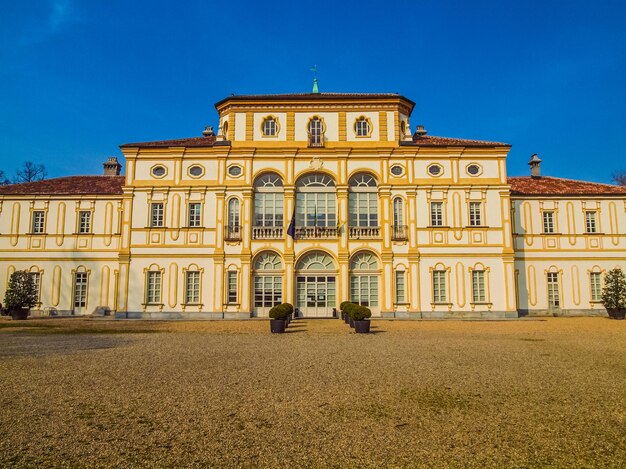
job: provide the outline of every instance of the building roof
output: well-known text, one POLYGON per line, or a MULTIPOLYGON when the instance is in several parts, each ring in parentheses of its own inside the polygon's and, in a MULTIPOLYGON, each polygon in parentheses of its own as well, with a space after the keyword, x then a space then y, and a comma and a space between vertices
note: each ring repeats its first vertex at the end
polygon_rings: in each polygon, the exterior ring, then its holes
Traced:
POLYGON ((317 101, 322 100, 348 100, 371 99, 377 99, 381 100, 393 98, 396 99, 401 99, 409 103, 412 109, 416 103, 397 93, 345 93, 323 92, 321 93, 298 93, 276 94, 261 94, 233 95, 225 98, 216 103, 214 107, 218 108, 224 103, 230 101, 248 101, 252 100, 259 101, 290 101, 313 100, 317 101))
POLYGON ((135 147, 163 148, 166 147, 213 147, 216 141, 216 136, 211 136, 207 137, 203 136, 204 137, 196 137, 167 140, 153 141, 143 142, 127 143, 119 146, 120 148, 135 147))
POLYGON ((0 196, 5 195, 119 195, 123 194, 122 188, 125 181, 125 176, 69 176, 65 177, 47 179, 40 181, 0 186, 0 196))
POLYGON ((525 177, 509 177, 508 182, 511 186, 511 196, 602 196, 619 195, 626 196, 626 186, 621 186, 559 178, 541 176, 534 178, 526 175, 525 177))
POLYGON ((436 136, 425 135, 414 139, 413 144, 420 146, 438 147, 441 146, 453 146, 476 147, 488 147, 503 146, 510 147, 511 145, 506 143, 478 140, 442 137, 436 136))

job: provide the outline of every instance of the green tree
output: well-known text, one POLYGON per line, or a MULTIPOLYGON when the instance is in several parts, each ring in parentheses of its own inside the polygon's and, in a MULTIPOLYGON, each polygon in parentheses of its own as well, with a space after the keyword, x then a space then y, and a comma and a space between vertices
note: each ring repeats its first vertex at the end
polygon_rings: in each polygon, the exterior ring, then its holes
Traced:
POLYGON ((605 285, 602 292, 602 301, 606 309, 622 309, 626 308, 626 278, 623 272, 620 268, 614 268, 606 274, 605 281, 605 285))
POLYGON ((5 294, 5 307, 10 310, 14 309, 31 308, 37 304, 37 293, 34 284, 30 275, 27 271, 14 271, 10 278, 8 288, 5 294))

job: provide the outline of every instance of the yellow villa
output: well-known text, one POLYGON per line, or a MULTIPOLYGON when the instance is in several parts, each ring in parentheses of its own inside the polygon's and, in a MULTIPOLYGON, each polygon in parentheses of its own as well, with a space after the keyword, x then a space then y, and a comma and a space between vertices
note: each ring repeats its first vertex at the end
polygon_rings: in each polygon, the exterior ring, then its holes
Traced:
POLYGON ((39 303, 34 314, 87 314, 109 310, 124 318, 235 318, 266 317, 274 303, 292 302, 302 317, 331 317, 341 301, 351 300, 371 307, 374 316, 399 318, 512 317, 528 314, 606 314, 600 302, 604 272, 617 266, 626 270, 626 187, 540 176, 538 156, 531 158, 531 176, 507 177, 506 160, 510 146, 504 143, 431 136, 421 125, 413 133, 409 122, 415 103, 398 94, 307 93, 303 94, 230 96, 216 104, 220 124, 216 131, 208 127, 199 137, 121 145, 126 164, 124 177, 116 157, 105 161, 103 176, 74 176, 0 187, 0 296, 14 270, 29 270, 38 289, 39 303))

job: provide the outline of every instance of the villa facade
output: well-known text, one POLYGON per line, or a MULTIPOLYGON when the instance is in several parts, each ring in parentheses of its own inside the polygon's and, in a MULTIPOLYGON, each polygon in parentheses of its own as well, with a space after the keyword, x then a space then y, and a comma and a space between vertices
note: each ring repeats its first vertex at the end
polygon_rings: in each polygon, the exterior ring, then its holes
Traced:
POLYGON ((516 317, 520 314, 605 314, 599 299, 605 272, 618 266, 626 270, 626 187, 540 176, 538 157, 531 159, 532 176, 507 177, 506 160, 510 146, 504 143, 430 136, 421 125, 412 134, 409 120, 415 103, 398 94, 308 94, 233 96, 216 103, 220 123, 217 132, 207 128, 201 137, 125 144, 120 147, 126 161, 125 177, 115 157, 106 161, 104 176, 74 176, 0 187, 0 290, 2 297, 12 271, 30 270, 39 292, 38 310, 87 315, 99 307, 107 307, 121 317, 239 318, 266 317, 272 305, 282 302, 294 303, 303 317, 331 317, 341 301, 350 300, 369 306, 375 316, 413 318, 476 317, 516 317))

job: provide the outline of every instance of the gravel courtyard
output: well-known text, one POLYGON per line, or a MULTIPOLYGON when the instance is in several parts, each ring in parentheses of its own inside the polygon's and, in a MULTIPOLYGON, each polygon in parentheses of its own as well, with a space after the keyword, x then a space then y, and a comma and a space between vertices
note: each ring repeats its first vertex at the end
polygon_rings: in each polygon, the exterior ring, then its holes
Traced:
POLYGON ((371 335, 355 335, 340 320, 297 320, 284 335, 271 335, 266 321, 163 322, 74 319, 29 320, 23 323, 0 319, 0 466, 65 466, 366 467, 370 466, 497 467, 624 467, 626 463, 626 322, 599 318, 556 318, 499 322, 422 321, 418 322, 374 321, 371 335))

